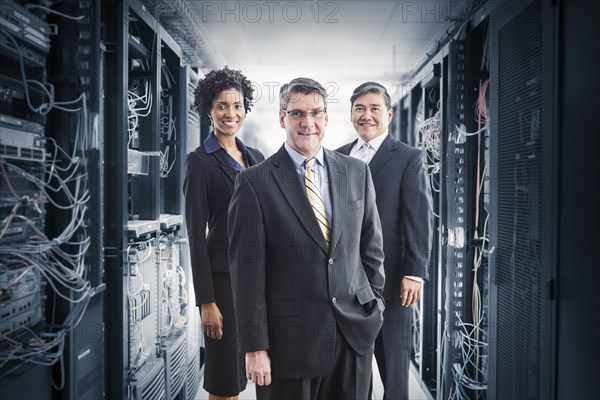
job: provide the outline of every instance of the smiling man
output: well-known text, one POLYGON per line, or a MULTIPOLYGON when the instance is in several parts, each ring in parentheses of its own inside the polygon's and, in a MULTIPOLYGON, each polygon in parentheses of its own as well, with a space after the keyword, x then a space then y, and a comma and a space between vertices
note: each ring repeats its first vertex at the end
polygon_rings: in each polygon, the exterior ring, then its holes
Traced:
POLYGON ((369 165, 377 195, 376 203, 381 220, 384 242, 386 285, 383 292, 386 303, 383 326, 375 344, 375 355, 384 387, 384 398, 398 400, 408 399, 408 377, 412 338, 412 306, 420 299, 423 279, 427 279, 432 230, 432 201, 425 168, 425 153, 400 142, 389 135, 388 128, 393 116, 390 96, 384 86, 375 82, 366 82, 356 88, 351 97, 351 120, 359 137, 354 141, 336 150, 362 160, 369 165))
POLYGON ((228 222, 232 281, 242 351, 245 355, 247 377, 255 383, 257 399, 367 399, 374 343, 382 323, 383 302, 381 297, 384 281, 381 227, 375 204, 375 193, 368 167, 358 160, 325 149, 321 146, 328 120, 326 105, 327 93, 321 84, 309 78, 297 78, 281 87, 279 121, 286 134, 286 141, 279 151, 259 165, 246 169, 236 179, 236 188, 230 205, 228 222))

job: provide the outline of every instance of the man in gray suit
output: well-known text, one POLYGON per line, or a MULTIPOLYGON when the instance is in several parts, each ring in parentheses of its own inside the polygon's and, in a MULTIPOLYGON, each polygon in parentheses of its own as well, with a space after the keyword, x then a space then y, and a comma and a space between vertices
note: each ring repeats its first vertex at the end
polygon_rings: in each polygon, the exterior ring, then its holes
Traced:
POLYGON ((412 306, 420 299, 422 283, 428 276, 427 268, 430 254, 433 219, 431 195, 426 173, 425 154, 421 151, 400 142, 389 135, 388 126, 393 116, 390 96, 384 86, 375 82, 366 82, 357 87, 351 97, 351 120, 360 138, 336 150, 344 154, 358 158, 368 163, 377 195, 376 202, 383 230, 386 280, 384 295, 386 306, 383 326, 375 345, 375 355, 384 388, 384 399, 393 400, 408 399, 408 384, 412 337, 412 306))
POLYGON ((286 132, 286 141, 279 151, 259 165, 248 168, 237 176, 235 190, 230 204, 228 223, 231 273, 241 348, 246 358, 246 376, 255 383, 257 399, 367 399, 374 342, 381 326, 384 306, 381 294, 384 285, 382 229, 375 204, 375 193, 368 167, 360 161, 323 148, 321 144, 328 120, 326 109, 327 93, 321 84, 309 78, 297 78, 281 87, 279 122, 286 132))

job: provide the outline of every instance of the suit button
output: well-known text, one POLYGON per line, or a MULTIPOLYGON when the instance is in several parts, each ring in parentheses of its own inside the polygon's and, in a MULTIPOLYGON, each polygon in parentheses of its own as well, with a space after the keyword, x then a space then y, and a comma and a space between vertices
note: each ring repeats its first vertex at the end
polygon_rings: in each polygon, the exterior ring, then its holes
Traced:
POLYGON ((334 296, 331 301, 332 301, 333 305, 334 304, 338 301, 337 300, 334 296))
POLYGON ((334 262, 333 259, 329 259, 328 262, 329 265, 333 265, 334 262))

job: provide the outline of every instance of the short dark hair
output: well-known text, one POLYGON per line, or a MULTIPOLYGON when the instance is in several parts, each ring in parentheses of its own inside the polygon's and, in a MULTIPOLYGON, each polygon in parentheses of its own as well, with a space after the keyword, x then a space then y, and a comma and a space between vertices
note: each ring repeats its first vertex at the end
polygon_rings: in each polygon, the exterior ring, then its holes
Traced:
POLYGON ((245 112, 249 112, 251 109, 254 89, 250 80, 239 70, 233 70, 226 66, 224 68, 211 71, 207 73, 203 79, 200 79, 194 93, 195 98, 194 103, 196 109, 201 117, 206 117, 210 118, 210 113, 213 102, 223 90, 232 89, 238 90, 243 94, 245 112))
POLYGON ((392 108, 391 98, 386 88, 382 85, 376 82, 365 82, 357 87, 354 91, 350 99, 352 106, 357 98, 368 93, 376 93, 383 94, 386 107, 388 110, 392 108))
POLYGON ((327 104, 327 93, 325 88, 318 82, 312 79, 300 77, 302 78, 296 78, 289 82, 282 85, 279 94, 280 109, 286 109, 290 100, 292 94, 296 93, 307 94, 315 93, 322 96, 326 108, 327 104))

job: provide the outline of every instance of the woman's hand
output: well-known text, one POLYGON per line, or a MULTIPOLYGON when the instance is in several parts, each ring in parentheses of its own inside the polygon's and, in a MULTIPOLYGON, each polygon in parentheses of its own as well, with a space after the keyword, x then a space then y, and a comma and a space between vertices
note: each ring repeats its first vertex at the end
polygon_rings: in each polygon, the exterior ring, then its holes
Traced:
POLYGON ((221 340, 223 332, 223 321, 222 314, 214 301, 213 303, 201 304, 201 314, 202 326, 205 336, 212 339, 221 340))

